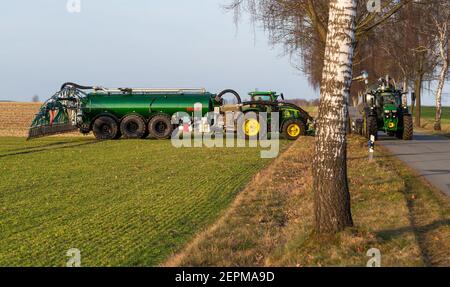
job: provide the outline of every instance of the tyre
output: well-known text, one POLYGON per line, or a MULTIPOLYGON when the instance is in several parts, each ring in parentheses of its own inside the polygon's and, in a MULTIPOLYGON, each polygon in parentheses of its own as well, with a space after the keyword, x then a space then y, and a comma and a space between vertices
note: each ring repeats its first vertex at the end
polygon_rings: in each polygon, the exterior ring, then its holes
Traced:
POLYGON ((402 139, 405 140, 412 140, 413 136, 413 123, 412 116, 410 115, 404 115, 403 118, 403 135, 402 139))
POLYGON ((96 139, 103 140, 109 140, 116 139, 119 134, 119 128, 117 123, 116 120, 111 117, 107 116, 101 116, 94 121, 93 128, 93 132, 96 139))
POLYGON ((375 138, 376 141, 378 138, 378 129, 377 118, 374 116, 368 116, 366 122, 366 129, 368 140, 373 135, 375 138))
POLYGON ((266 137, 267 133, 267 123, 265 119, 261 117, 260 117, 258 113, 255 113, 257 117, 249 117, 245 118, 242 122, 238 120, 238 124, 242 126, 239 127, 240 131, 240 135, 244 137, 246 139, 263 139, 266 137))
POLYGON ((281 132, 284 138, 290 140, 295 140, 299 138, 301 136, 305 136, 307 132, 306 124, 303 121, 299 120, 288 120, 283 124, 281 132))
POLYGON ((148 128, 149 134, 153 137, 157 139, 166 139, 170 138, 174 129, 169 116, 164 114, 160 114, 155 116, 149 121, 148 128))
POLYGON ((120 126, 120 130, 124 138, 131 139, 139 139, 143 137, 146 133, 147 129, 145 122, 140 116, 134 115, 129 115, 124 118, 121 122, 120 126))

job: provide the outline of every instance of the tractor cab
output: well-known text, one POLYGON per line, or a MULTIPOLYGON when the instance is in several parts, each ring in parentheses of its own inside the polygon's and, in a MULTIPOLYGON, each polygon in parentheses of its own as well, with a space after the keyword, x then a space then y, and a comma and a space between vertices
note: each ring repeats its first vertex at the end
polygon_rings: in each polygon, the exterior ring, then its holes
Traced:
POLYGON ((254 92, 250 92, 249 94, 251 101, 258 101, 273 102, 277 102, 280 100, 278 99, 284 100, 284 98, 283 94, 277 94, 276 92, 272 91, 256 91, 254 92))

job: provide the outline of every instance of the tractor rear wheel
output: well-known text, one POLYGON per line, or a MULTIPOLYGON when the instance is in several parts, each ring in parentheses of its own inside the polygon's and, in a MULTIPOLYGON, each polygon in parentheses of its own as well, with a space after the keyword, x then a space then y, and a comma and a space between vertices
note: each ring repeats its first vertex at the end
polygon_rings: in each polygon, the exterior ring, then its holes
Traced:
POLYGON ((129 115, 123 119, 120 125, 120 128, 121 132, 125 138, 130 139, 138 139, 142 138, 145 134, 147 130, 147 129, 146 125, 144 121, 140 116, 134 115, 129 115))
POLYGON ((378 137, 378 129, 377 118, 374 116, 368 116, 366 119, 366 127, 367 137, 370 139, 371 136, 373 135, 377 141, 378 137))
POLYGON ((101 116, 94 121, 93 128, 93 132, 96 139, 103 140, 109 140, 116 139, 119 134, 119 128, 117 122, 112 118, 108 116, 101 116))
POLYGON ((164 114, 161 114, 154 116, 150 121, 148 125, 148 129, 151 136, 157 139, 166 139, 170 138, 174 129, 170 117, 164 114))
POLYGON ((281 132, 284 138, 290 140, 295 140, 299 138, 301 136, 305 136, 307 132, 306 124, 303 122, 299 120, 288 120, 283 124, 281 132))
POLYGON ((413 136, 413 123, 412 116, 410 115, 404 115, 403 118, 403 140, 412 140, 413 136))

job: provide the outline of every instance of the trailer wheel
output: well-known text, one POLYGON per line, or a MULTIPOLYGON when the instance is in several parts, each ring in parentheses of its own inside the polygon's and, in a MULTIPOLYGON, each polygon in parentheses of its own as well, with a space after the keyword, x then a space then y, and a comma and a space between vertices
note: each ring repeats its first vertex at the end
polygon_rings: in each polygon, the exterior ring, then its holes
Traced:
POLYGON ((118 134, 120 134, 119 132, 119 128, 117 122, 112 118, 108 116, 101 116, 94 121, 93 128, 93 132, 95 137, 100 140, 109 140, 116 139, 118 134))
POLYGON ((412 140, 413 136, 413 123, 412 116, 410 115, 404 115, 403 118, 403 140, 412 140))
POLYGON ((304 136, 307 134, 307 130, 306 125, 303 121, 297 120, 288 120, 283 124, 281 132, 284 138, 285 138, 289 140, 295 140, 299 138, 300 136, 304 136))
POLYGON ((370 140, 371 135, 374 135, 376 141, 378 138, 378 129, 377 118, 374 116, 368 116, 366 119, 366 128, 367 136, 370 140))
POLYGON ((169 116, 162 114, 153 117, 150 121, 148 125, 148 129, 151 136, 156 138, 157 139, 166 139, 170 138, 174 129, 171 120, 169 116))
POLYGON ((128 139, 138 139, 142 138, 145 134, 147 129, 146 125, 144 121, 140 116, 134 115, 129 115, 123 119, 120 125, 120 130, 123 136, 128 139))

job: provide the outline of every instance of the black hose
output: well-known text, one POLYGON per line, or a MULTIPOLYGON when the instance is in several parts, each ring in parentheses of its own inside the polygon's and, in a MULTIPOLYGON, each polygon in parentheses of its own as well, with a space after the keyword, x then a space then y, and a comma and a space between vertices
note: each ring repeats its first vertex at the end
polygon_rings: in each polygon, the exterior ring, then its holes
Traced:
POLYGON ((235 91, 231 89, 227 89, 223 91, 216 96, 216 101, 219 102, 221 101, 223 96, 226 94, 230 93, 234 95, 238 102, 238 104, 241 104, 242 102, 240 95, 235 91))
POLYGON ((67 86, 71 86, 78 89, 85 90, 92 89, 95 87, 89 86, 82 86, 71 82, 67 82, 65 83, 61 86, 61 90, 65 89, 67 86))

